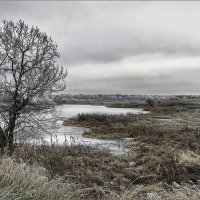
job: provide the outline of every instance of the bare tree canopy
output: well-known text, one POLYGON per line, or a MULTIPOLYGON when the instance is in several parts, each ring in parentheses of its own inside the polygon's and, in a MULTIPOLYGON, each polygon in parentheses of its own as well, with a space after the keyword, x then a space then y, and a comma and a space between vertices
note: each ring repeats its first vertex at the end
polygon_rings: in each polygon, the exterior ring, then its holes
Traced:
POLYGON ((21 115, 30 103, 34 109, 33 103, 51 93, 65 89, 65 80, 67 73, 57 62, 59 57, 60 57, 57 44, 45 33, 40 31, 37 27, 30 27, 20 20, 16 23, 4 20, 2 29, 0 27, 0 96, 1 94, 0 111, 1 123, 0 130, 1 148, 2 148, 8 145, 11 153, 13 150, 13 135, 17 125, 21 116, 21 115))

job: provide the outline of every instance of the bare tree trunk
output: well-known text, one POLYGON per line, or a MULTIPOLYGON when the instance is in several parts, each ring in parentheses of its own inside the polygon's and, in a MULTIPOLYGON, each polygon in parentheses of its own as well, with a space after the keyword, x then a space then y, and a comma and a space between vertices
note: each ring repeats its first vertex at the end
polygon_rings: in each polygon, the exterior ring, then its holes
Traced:
POLYGON ((1 157, 2 157, 4 153, 5 147, 7 146, 8 140, 7 142, 7 138, 5 134, 5 133, 1 127, 0 128, 0 145, 1 153, 0 151, 1 157))
POLYGON ((14 128, 13 131, 9 133, 8 141, 8 145, 9 155, 11 156, 13 154, 14 150, 14 142, 13 137, 14 133, 13 135, 14 128))
POLYGON ((16 118, 17 114, 15 113, 11 114, 10 115, 10 119, 8 129, 7 128, 8 134, 8 140, 7 144, 8 142, 8 147, 9 155, 11 156, 13 154, 14 148, 14 131, 16 122, 16 118))

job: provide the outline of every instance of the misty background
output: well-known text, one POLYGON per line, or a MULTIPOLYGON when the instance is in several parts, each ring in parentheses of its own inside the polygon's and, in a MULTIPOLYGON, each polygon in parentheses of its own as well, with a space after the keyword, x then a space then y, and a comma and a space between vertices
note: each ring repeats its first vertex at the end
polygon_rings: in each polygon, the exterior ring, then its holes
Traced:
POLYGON ((61 55, 60 63, 68 70, 67 87, 64 93, 76 94, 80 93, 91 94, 190 94, 200 94, 200 11, 200 2, 195 1, 189 2, 175 2, 171 1, 167 2, 156 1, 130 2, 117 2, 77 1, 73 2, 67 1, 34 1, 27 2, 23 1, 0 1, 0 20, 6 19, 16 21, 20 19, 24 20, 27 24, 39 27, 41 31, 45 32, 57 42, 61 55))

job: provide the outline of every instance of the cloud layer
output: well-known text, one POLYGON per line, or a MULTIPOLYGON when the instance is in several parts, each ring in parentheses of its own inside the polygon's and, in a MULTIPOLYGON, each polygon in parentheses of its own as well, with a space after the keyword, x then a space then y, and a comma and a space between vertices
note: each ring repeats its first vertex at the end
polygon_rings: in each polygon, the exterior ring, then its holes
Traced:
POLYGON ((22 19, 27 23, 38 27, 52 37, 58 43, 61 54, 61 62, 69 71, 67 92, 76 93, 129 93, 152 94, 191 93, 199 94, 200 90, 199 88, 200 82, 197 75, 200 68, 200 2, 123 2, 64 2, 60 1, 56 2, 49 1, 37 2, 30 1, 28 2, 23 1, 19 2, 0 2, 0 20, 4 19, 17 21, 18 19, 22 19))

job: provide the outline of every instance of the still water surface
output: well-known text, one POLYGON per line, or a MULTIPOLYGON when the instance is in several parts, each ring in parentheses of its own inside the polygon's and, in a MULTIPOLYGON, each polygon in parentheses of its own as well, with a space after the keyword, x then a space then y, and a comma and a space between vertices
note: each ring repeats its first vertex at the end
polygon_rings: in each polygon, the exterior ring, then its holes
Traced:
POLYGON ((45 136, 45 141, 49 143, 55 142, 57 144, 62 144, 66 143, 69 144, 73 143, 80 144, 84 144, 88 145, 102 149, 109 149, 113 154, 118 155, 126 155, 128 151, 124 146, 124 140, 106 140, 91 138, 83 137, 82 134, 83 132, 88 130, 87 128, 64 126, 62 124, 64 119, 75 117, 80 113, 90 113, 116 115, 131 113, 136 114, 144 113, 148 113, 139 108, 109 108, 104 106, 86 105, 60 105, 62 106, 57 106, 57 110, 59 113, 59 119, 57 123, 60 124, 60 127, 53 136, 45 136))

